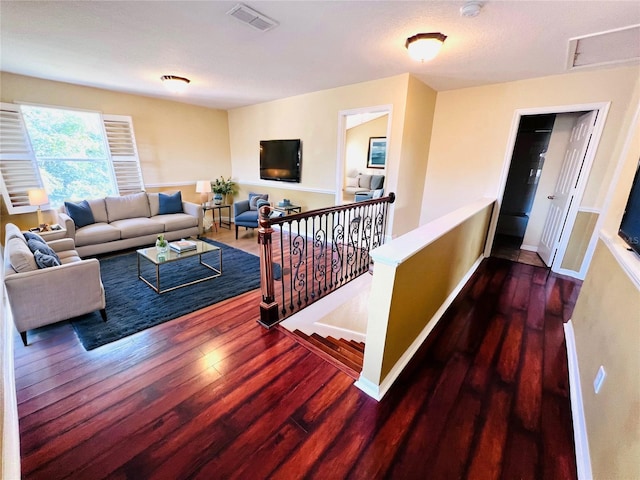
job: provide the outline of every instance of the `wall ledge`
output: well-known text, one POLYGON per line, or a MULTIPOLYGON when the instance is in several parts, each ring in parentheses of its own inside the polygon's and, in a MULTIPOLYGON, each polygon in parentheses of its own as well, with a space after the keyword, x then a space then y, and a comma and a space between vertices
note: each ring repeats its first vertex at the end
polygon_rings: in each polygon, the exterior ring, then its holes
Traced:
POLYGON ((628 250, 627 244, 620 238, 616 236, 614 237, 604 231, 600 231, 599 236, 611 252, 618 263, 634 284, 637 289, 640 290, 640 257, 635 252, 628 250))
POLYGON ((371 251, 370 255, 374 261, 393 266, 397 266, 447 233, 488 206, 495 202, 494 198, 485 197, 468 204, 450 213, 438 218, 403 235, 393 239, 391 243, 385 244, 371 251))

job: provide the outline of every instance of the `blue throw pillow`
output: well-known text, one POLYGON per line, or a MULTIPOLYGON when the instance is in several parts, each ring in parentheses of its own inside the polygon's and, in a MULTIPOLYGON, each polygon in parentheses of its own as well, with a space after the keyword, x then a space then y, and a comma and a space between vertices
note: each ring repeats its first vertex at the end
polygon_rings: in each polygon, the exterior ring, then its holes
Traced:
POLYGON ((27 243, 30 250, 35 254, 36 251, 40 251, 40 252, 45 254, 56 258, 59 263, 59 258, 55 251, 49 246, 45 243, 39 241, 35 239, 30 239, 27 243))
POLYGON ((24 236, 26 241, 33 240, 31 239, 36 240, 42 243, 46 243, 44 239, 39 235, 37 233, 29 232, 24 232, 23 235, 24 236))
POLYGON ((81 228, 88 225, 95 223, 94 217, 90 207, 87 201, 84 200, 78 203, 68 202, 64 202, 67 213, 71 217, 75 224, 76 228, 81 228))
POLYGON ((34 252, 34 257, 35 261, 39 268, 45 268, 57 266, 61 265, 61 264, 58 258, 41 252, 39 249, 34 252))
POLYGON ((173 194, 169 195, 167 194, 159 193, 159 214, 168 214, 183 213, 182 200, 181 195, 181 191, 178 191, 173 194))

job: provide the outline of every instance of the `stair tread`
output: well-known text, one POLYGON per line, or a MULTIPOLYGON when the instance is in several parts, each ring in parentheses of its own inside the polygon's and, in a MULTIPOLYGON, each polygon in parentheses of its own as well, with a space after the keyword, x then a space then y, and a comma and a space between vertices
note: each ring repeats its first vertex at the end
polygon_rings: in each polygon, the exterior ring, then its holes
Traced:
POLYGON ((326 338, 314 333, 311 337, 322 344, 331 349, 341 356, 345 357, 356 364, 362 365, 362 355, 349 349, 346 349, 340 345, 337 341, 331 337, 326 338))
POLYGON ((309 335, 296 328, 292 333, 305 341, 308 347, 339 368, 340 368, 354 378, 357 379, 362 368, 363 360, 363 354, 356 349, 350 348, 345 348, 343 342, 348 342, 343 339, 333 339, 333 337, 326 338, 316 333, 309 335))

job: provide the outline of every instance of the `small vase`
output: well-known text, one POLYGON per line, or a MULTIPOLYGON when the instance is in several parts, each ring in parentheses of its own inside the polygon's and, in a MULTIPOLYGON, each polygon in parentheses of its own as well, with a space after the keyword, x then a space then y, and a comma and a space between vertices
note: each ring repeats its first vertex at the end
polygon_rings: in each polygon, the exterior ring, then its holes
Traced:
POLYGON ((215 193, 213 198, 215 206, 216 205, 221 205, 223 200, 223 195, 219 193, 215 193))
POLYGON ((163 244, 165 245, 160 245, 160 240, 156 241, 156 245, 157 253, 160 255, 166 255, 169 249, 168 243, 163 244))

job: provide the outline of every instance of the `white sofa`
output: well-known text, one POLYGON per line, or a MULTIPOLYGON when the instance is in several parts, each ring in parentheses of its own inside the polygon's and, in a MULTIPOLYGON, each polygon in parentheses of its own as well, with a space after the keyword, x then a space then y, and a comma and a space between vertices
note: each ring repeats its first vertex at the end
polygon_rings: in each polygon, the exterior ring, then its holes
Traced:
POLYGON ((87 200, 95 222, 78 228, 64 206, 58 214, 58 222, 66 228, 66 236, 74 240, 78 254, 82 257, 142 246, 150 246, 154 244, 158 235, 163 234, 168 241, 199 235, 202 231, 203 213, 201 206, 191 202, 181 202, 183 212, 160 214, 160 194, 143 192, 124 196, 87 200))
POLYGON ((343 189, 344 193, 349 195, 364 194, 369 194, 373 195, 374 191, 383 189, 385 176, 383 175, 374 175, 358 173, 356 176, 348 176, 345 181, 346 183, 343 189))

